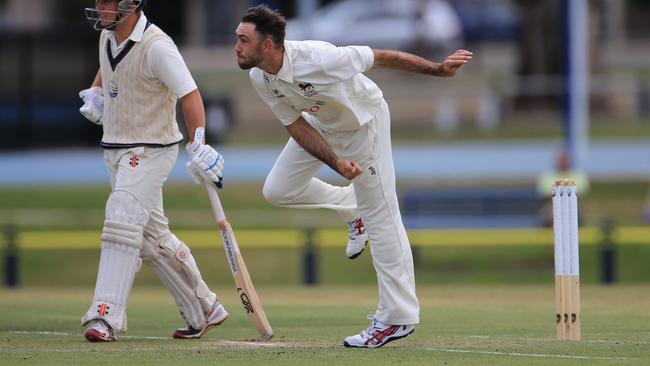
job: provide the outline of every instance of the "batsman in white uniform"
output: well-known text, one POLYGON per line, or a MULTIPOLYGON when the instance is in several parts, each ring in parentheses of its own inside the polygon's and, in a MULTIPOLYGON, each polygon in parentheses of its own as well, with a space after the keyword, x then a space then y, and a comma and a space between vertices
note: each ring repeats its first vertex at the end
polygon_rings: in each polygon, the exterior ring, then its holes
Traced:
POLYGON ((258 94, 287 129, 291 137, 268 176, 263 189, 264 197, 273 204, 296 208, 327 208, 335 210, 349 223, 350 237, 346 254, 351 258, 361 253, 366 243, 364 224, 370 239, 372 256, 378 279, 379 303, 370 326, 359 334, 344 339, 345 347, 375 348, 410 334, 419 322, 419 304, 416 296, 413 263, 410 244, 399 211, 391 147, 389 110, 381 91, 374 82, 362 74, 373 68, 388 68, 438 76, 453 76, 460 67, 471 60, 472 52, 460 50, 447 57, 441 65, 413 55, 396 51, 376 50, 362 46, 336 47, 329 43, 317 41, 284 41, 286 20, 280 14, 263 5, 248 9, 236 31, 238 39, 235 49, 240 68, 250 70, 251 81, 258 94), (352 182, 348 187, 333 186, 313 177, 325 164, 352 182))
MULTIPOLYGON (((200 93, 174 42, 160 29, 149 22, 142 11, 146 1, 97 0, 94 8, 86 8, 86 14, 96 30, 102 30, 99 42, 100 69, 91 87, 79 93, 85 104, 79 110, 89 120, 103 126, 102 148, 112 190, 106 204, 104 227, 101 236, 101 254, 94 296, 91 306, 82 319, 82 325, 88 325, 85 336, 91 342, 114 342, 116 331, 127 331, 127 301, 135 275, 143 262, 149 264, 173 296, 187 324, 173 333, 174 338, 199 338, 209 329, 223 322, 229 314, 203 280, 189 248, 170 231, 163 209, 162 187, 177 159, 178 144, 184 139, 178 128, 175 112, 177 100, 180 98, 189 136, 203 135, 205 113, 200 93)), ((196 182, 210 181, 220 185, 223 158, 201 139, 195 139, 186 146, 190 160, 187 165, 188 171, 196 182)))

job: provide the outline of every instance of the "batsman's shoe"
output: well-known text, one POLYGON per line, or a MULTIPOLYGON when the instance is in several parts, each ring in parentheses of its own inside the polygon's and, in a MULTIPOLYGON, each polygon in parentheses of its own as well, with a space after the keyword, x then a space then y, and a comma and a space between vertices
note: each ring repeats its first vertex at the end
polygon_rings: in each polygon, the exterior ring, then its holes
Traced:
POLYGON ((393 325, 385 324, 373 318, 370 326, 359 334, 348 337, 344 340, 344 347, 369 348, 376 348, 381 347, 390 342, 405 337, 414 332, 415 327, 412 325, 393 325))
POLYGON ((368 234, 366 233, 364 223, 360 217, 352 221, 347 223, 348 225, 349 240, 346 249, 346 256, 350 259, 354 259, 361 255, 368 243, 368 234))
POLYGON ((223 323, 227 319, 229 315, 221 303, 217 301, 210 312, 206 316, 206 323, 204 327, 200 329, 196 329, 190 325, 185 328, 180 328, 175 331, 172 338, 181 339, 197 339, 201 337, 210 329, 223 323))
POLYGON ((116 340, 113 329, 104 321, 100 319, 96 319, 91 322, 86 331, 84 335, 87 340, 91 342, 112 342, 116 340))

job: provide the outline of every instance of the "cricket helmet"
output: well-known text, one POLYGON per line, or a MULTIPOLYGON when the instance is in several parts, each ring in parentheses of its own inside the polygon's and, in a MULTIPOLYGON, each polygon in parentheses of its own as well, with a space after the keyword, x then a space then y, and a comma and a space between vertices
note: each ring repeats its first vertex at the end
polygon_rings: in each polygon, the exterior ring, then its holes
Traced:
POLYGON ((89 21, 95 30, 101 30, 106 29, 111 30, 133 13, 142 10, 147 4, 147 0, 119 0, 117 11, 102 10, 98 10, 97 7, 100 2, 105 2, 111 0, 95 0, 95 8, 84 8, 87 20, 89 21), (110 24, 102 25, 102 15, 109 15, 111 14, 116 14, 114 20, 110 21, 110 24))

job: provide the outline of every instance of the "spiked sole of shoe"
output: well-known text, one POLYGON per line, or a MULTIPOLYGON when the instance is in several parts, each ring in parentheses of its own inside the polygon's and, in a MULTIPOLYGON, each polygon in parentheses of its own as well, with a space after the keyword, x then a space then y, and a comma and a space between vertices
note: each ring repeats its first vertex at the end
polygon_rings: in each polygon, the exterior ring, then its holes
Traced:
POLYGON ((360 346, 354 345, 349 344, 347 341, 344 341, 344 346, 348 348, 379 348, 391 342, 399 339, 404 338, 413 333, 415 329, 412 329, 411 331, 403 335, 388 338, 387 340, 380 345, 369 346, 365 345, 360 346))

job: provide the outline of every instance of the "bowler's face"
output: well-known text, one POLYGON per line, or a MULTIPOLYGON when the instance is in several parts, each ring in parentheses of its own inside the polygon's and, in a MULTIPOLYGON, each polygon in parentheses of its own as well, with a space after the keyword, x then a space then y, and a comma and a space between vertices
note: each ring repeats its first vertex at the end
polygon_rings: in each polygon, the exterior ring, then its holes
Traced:
POLYGON ((264 56, 262 54, 262 50, 263 42, 260 41, 258 34, 255 29, 255 25, 251 23, 240 23, 236 30, 237 40, 235 50, 237 57, 237 61, 240 68, 246 70, 257 66, 264 60, 264 56))

